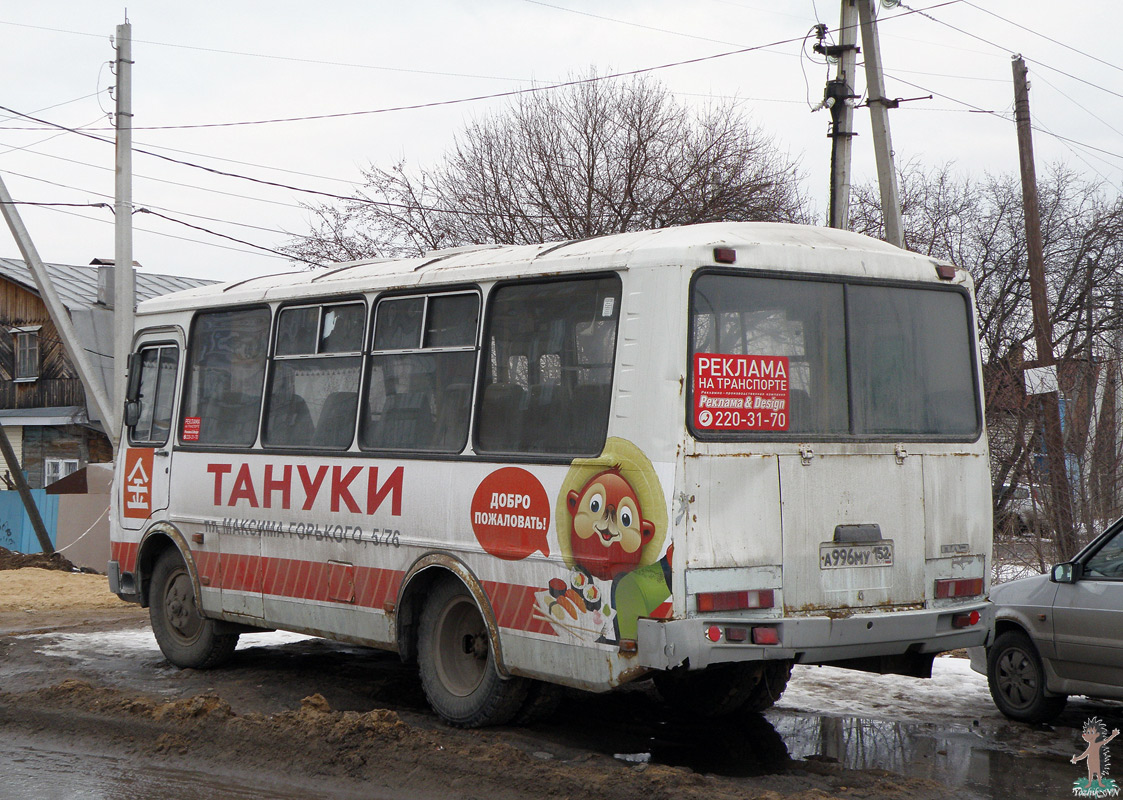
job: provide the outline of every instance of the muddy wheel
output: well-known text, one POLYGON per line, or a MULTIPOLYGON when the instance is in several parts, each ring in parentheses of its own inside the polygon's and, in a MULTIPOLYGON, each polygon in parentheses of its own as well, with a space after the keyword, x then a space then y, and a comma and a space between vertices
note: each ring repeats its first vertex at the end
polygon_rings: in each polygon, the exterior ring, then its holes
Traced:
POLYGON ((714 665, 700 671, 675 670, 655 673, 653 677, 656 688, 667 704, 679 712, 693 716, 708 718, 725 716, 741 709, 753 698, 754 689, 760 680, 762 665, 753 662, 714 665))
POLYGON ((152 629, 161 650, 170 663, 181 668, 207 669, 216 667, 229 660, 237 644, 239 634, 219 634, 215 632, 215 621, 204 618, 200 613, 191 577, 180 554, 175 549, 168 549, 160 555, 152 572, 149 609, 152 629))
POLYGON ((1021 631, 1007 631, 996 638, 994 644, 987 650, 987 671, 988 683, 993 700, 1000 711, 1009 718, 1024 722, 1039 723, 1051 720, 1062 711, 1067 701, 1067 696, 1046 694, 1044 667, 1036 650, 1029 638, 1021 631))
POLYGON ((430 594, 422 612, 418 644, 418 658, 422 685, 432 709, 449 724, 467 728, 503 724, 513 719, 524 703, 528 690, 527 681, 519 678, 503 679, 496 669, 487 625, 472 596, 460 581, 448 580, 437 585, 430 594))
POLYGON ((785 690, 791 675, 792 663, 787 660, 777 662, 765 662, 760 677, 743 706, 742 711, 758 713, 770 708, 778 701, 785 690))

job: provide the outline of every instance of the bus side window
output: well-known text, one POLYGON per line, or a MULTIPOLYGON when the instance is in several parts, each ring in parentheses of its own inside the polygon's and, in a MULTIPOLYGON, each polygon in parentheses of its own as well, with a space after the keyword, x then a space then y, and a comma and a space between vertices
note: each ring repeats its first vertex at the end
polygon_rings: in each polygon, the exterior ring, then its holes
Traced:
POLYGON ((183 403, 181 440, 188 443, 252 446, 256 440, 266 366, 266 344, 269 338, 271 315, 269 308, 260 307, 231 311, 199 313, 193 322, 183 403))
POLYGON ((603 447, 607 433, 621 289, 618 276, 501 285, 493 293, 482 362, 484 368, 475 435, 477 452, 518 454, 597 455, 603 447))
POLYGON ((360 429, 360 444, 362 448, 450 453, 460 452, 466 443, 471 405, 471 391, 475 370, 479 299, 475 292, 455 292, 443 294, 385 298, 377 304, 360 429))
POLYGON ((140 366, 137 422, 129 428, 129 439, 132 444, 144 444, 156 446, 166 444, 170 430, 175 383, 178 367, 179 349, 173 345, 144 347, 140 352, 140 366))
POLYGON ((316 447, 343 451, 351 446, 354 434, 366 312, 365 302, 355 301, 335 304, 285 307, 279 313, 262 437, 265 447, 316 447))

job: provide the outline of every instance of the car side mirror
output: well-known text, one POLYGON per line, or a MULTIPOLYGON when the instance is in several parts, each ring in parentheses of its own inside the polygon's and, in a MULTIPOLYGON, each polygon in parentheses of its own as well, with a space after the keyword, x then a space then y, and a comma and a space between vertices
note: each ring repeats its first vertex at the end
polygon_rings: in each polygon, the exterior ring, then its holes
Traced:
POLYGON ((1071 584, 1077 582, 1082 575, 1082 565, 1075 562, 1066 562, 1054 566, 1052 570, 1051 579, 1054 582, 1071 584))

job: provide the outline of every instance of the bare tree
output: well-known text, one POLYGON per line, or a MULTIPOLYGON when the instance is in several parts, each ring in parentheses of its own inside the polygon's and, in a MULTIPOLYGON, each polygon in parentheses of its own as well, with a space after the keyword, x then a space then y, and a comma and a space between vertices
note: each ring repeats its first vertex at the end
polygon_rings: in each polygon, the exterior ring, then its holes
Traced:
MULTIPOLYGON (((1020 485, 1031 489, 1049 480, 1039 463, 1042 421, 1038 402, 1025 392, 1024 369, 1036 361, 1019 178, 1014 175, 985 175, 978 179, 955 174, 949 164, 928 170, 913 161, 901 168, 900 190, 907 248, 957 263, 971 272, 975 283, 979 334, 983 353, 986 408, 997 524, 1018 526, 1013 488, 1020 485)), ((1123 199, 1109 197, 1101 184, 1085 180, 1063 165, 1052 165, 1039 184, 1045 268, 1059 382, 1065 410, 1065 447, 1070 478, 1074 478, 1073 518, 1081 521, 1080 543, 1088 540, 1100 524, 1123 511, 1117 487, 1123 474, 1120 463, 1118 405, 1122 332, 1119 266, 1123 265, 1123 199)), ((1054 513, 1046 491, 1039 491, 1039 536, 1032 549, 1034 565, 1041 567, 1074 554, 1062 551, 1052 538, 1054 513)), ((882 235, 878 187, 865 184, 855 189, 852 225, 863 233, 882 235)))
POLYGON ((801 191, 798 164, 779 149, 774 140, 749 122, 734 103, 715 104, 697 112, 681 104, 654 79, 598 80, 593 76, 564 89, 520 94, 507 110, 473 121, 456 137, 440 164, 410 171, 404 163, 364 171, 365 188, 352 199, 339 205, 314 207, 313 236, 290 243, 288 252, 315 261, 347 260, 362 257, 413 255, 432 249, 476 243, 535 243, 708 221, 737 220, 811 221, 808 203, 801 191))

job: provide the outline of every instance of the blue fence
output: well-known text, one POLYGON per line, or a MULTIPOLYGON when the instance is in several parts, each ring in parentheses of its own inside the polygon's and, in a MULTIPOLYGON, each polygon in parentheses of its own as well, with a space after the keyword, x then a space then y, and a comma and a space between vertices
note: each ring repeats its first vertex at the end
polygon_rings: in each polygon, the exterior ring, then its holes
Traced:
MULTIPOLYGON (((16 552, 31 554, 43 552, 17 491, 0 491, 0 546, 16 552)), ((47 495, 46 490, 39 489, 30 491, 53 545, 57 542, 57 535, 59 495, 47 495)))

